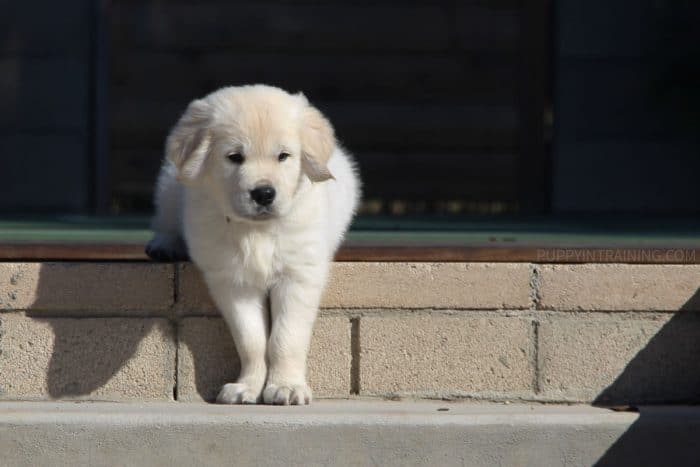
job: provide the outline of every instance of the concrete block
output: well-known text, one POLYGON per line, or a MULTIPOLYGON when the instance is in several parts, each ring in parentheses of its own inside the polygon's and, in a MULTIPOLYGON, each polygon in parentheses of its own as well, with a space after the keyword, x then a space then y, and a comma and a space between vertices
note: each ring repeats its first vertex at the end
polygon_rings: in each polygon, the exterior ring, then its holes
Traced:
POLYGON ((617 264, 584 264, 580 265, 540 265, 539 284, 539 305, 542 309, 553 310, 562 310, 657 311, 700 310, 700 265, 639 265, 617 264))
POLYGON ((330 282, 321 306, 332 308, 428 308, 511 309, 526 308, 530 306, 530 266, 525 263, 410 263, 341 262, 333 264, 330 282))
POLYGON ((172 400, 175 371, 175 343, 171 325, 165 319, 119 318, 71 319, 67 318, 40 319, 27 317, 19 313, 0 314, 0 399, 51 399, 56 398, 118 400, 172 400))
POLYGON ((185 314, 193 313, 200 314, 209 314, 215 316, 219 315, 217 308, 210 296, 202 275, 196 266, 192 263, 181 263, 176 266, 178 269, 177 281, 178 293, 178 301, 176 305, 179 312, 185 314))
POLYGON ((687 312, 670 315, 641 316, 623 319, 619 316, 555 317, 540 324, 539 333, 540 388, 544 397, 551 400, 568 400, 606 404, 617 403, 676 402, 700 401, 700 361, 697 357, 700 353, 700 316, 696 313, 687 312))
MULTIPOLYGON (((186 401, 213 400, 223 384, 235 381, 240 368, 233 339, 223 320, 219 318, 199 317, 188 317, 182 319, 179 330, 178 400, 186 401)), ((321 317, 316 321, 308 363, 308 380, 315 397, 347 397, 350 392, 350 369, 351 355, 349 319, 342 317, 321 317)))
POLYGON ((68 262, 48 263, 0 263, 0 310, 43 310, 72 312, 87 311, 97 314, 114 311, 127 311, 148 312, 168 310, 173 303, 173 266, 166 264, 144 263, 74 263, 68 262))
MULTIPOLYGON (((476 263, 391 263, 369 262, 337 262, 332 265, 331 274, 321 305, 325 308, 431 308, 508 309, 528 308, 531 304, 530 291, 530 265, 523 263, 504 264, 476 263)), ((184 313, 201 313, 214 314, 216 310, 199 272, 193 264, 180 264, 179 281, 179 298, 178 309, 184 313)))
POLYGON ((461 395, 485 395, 496 397, 507 397, 511 395, 531 395, 534 389, 534 361, 533 328, 530 320, 519 318, 473 318, 462 315, 447 316, 428 315, 395 317, 381 316, 360 318, 360 393, 374 395, 396 394, 440 396, 461 395))

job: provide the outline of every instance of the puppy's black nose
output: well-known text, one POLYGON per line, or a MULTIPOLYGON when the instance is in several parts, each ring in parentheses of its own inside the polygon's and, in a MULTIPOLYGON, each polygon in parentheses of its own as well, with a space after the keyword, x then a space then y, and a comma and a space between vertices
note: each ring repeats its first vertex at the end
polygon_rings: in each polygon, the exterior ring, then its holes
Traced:
POLYGON ((262 206, 267 206, 271 204, 275 198, 276 192, 273 187, 268 185, 263 185, 265 186, 260 186, 250 191, 251 198, 258 204, 262 206))

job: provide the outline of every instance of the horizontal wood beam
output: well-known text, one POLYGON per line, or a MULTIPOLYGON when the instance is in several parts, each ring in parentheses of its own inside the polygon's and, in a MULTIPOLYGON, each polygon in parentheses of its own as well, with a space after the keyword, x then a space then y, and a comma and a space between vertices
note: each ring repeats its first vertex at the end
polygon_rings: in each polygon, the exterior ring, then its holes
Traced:
MULTIPOLYGON (((646 247, 588 246, 583 247, 546 245, 536 246, 477 245, 443 246, 436 244, 420 246, 397 246, 388 244, 362 245, 350 243, 341 248, 336 256, 336 261, 431 262, 520 262, 545 263, 619 263, 642 264, 700 264, 700 247, 646 247)), ((5 242, 0 244, 0 261, 148 261, 143 245, 132 243, 61 243, 5 242)))

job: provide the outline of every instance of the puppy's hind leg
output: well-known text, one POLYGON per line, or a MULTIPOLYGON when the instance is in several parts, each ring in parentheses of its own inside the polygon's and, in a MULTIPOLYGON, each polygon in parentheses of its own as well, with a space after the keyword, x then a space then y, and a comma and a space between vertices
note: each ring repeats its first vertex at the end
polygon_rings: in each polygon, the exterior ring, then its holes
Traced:
POLYGON ((147 244, 145 250, 146 254, 153 260, 163 262, 169 262, 188 261, 189 257, 186 245, 180 235, 176 235, 165 233, 156 233, 152 239, 147 244))
POLYGON ((212 277, 208 275, 206 279, 212 296, 216 302, 222 315, 228 326, 234 341, 240 362, 240 373, 236 382, 225 384, 220 391, 215 402, 223 404, 253 404, 259 401, 267 373, 267 369, 265 357, 267 340, 267 313, 265 307, 265 294, 261 291, 251 287, 233 286, 233 281, 225 275, 218 277, 212 277))
POLYGON ((154 237, 148 242, 145 251, 150 258, 159 261, 185 261, 189 259, 186 243, 183 239, 181 232, 182 187, 177 181, 174 167, 166 162, 161 171, 156 188, 155 197, 156 212, 152 222, 152 227, 155 232, 154 237))

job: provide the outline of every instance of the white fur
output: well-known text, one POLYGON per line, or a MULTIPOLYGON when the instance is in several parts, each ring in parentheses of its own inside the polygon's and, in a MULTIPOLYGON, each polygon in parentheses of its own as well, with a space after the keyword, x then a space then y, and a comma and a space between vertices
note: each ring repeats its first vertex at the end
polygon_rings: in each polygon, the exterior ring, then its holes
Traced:
POLYGON ((291 95, 275 88, 260 85, 223 89, 193 103, 169 137, 168 148, 170 153, 160 172, 155 200, 157 209, 153 225, 156 235, 149 245, 151 250, 164 250, 168 257, 177 257, 176 247, 183 237, 190 257, 203 273, 211 294, 230 329, 241 361, 241 372, 237 382, 225 384, 216 401, 223 403, 307 404, 311 399, 311 391, 306 382, 306 363, 312 330, 332 259, 353 216, 359 197, 359 181, 349 156, 336 144, 330 125, 301 95, 291 95), (249 191, 260 180, 270 181, 278 192, 269 218, 256 218, 256 204, 250 200, 249 191), (246 153, 246 160, 240 167, 232 166, 225 153, 234 147, 246 153), (288 161, 278 162, 277 155, 281 147, 292 154, 288 161), (327 138, 331 145, 313 147, 319 138, 327 138), (304 165, 302 158, 313 152, 311 164, 304 165), (305 133, 309 124, 322 133, 305 133), (305 120, 304 111, 313 111, 312 121, 305 120), (182 141, 202 129, 196 138, 182 141), (269 296, 270 309, 269 317, 265 306, 269 296))

